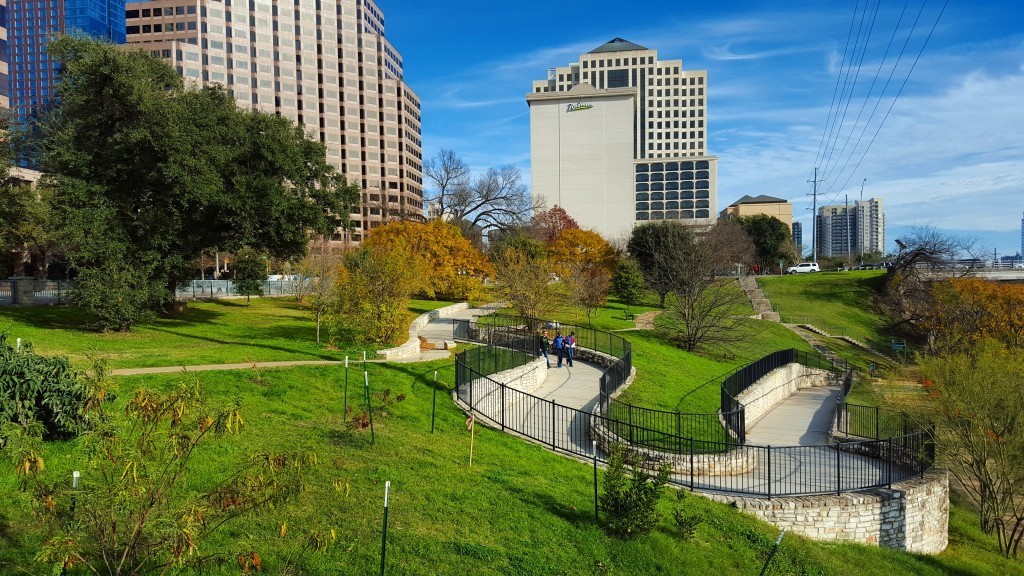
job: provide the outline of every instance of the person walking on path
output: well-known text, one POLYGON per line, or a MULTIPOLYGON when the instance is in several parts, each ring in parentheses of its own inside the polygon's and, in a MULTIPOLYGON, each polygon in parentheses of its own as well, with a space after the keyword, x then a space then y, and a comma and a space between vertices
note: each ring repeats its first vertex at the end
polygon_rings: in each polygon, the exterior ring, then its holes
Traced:
POLYGON ((575 349, 576 345, 576 341, 574 332, 571 332, 569 336, 565 339, 566 358, 568 367, 573 367, 573 362, 575 349))
POLYGON ((560 331, 557 332, 553 342, 553 344, 557 358, 557 367, 561 369, 563 361, 565 350, 564 348, 565 344, 565 340, 560 331))
POLYGON ((538 339, 539 352, 545 357, 546 363, 548 368, 550 368, 550 362, 549 358, 548 349, 550 345, 546 330, 538 331, 539 338, 538 339))

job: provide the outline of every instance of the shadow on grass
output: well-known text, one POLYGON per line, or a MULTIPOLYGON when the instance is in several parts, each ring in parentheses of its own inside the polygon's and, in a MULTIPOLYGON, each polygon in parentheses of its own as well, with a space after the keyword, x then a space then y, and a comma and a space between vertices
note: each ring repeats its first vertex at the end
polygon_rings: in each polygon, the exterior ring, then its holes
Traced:
POLYGON ((0 327, 2 327, 5 319, 14 321, 37 328, 54 328, 87 332, 94 332, 82 326, 89 320, 88 316, 79 309, 66 305, 54 305, 52 306, 12 307, 7 306, 0 308, 0 327))
POLYGON ((435 384, 433 378, 435 370, 438 375, 437 386, 438 390, 445 391, 450 391, 454 388, 455 364, 435 365, 424 370, 420 364, 394 364, 388 366, 392 370, 403 373, 413 377, 413 382, 409 389, 414 389, 418 383, 429 389, 435 388, 435 384))
MULTIPOLYGON (((252 342, 243 342, 220 339, 206 336, 201 336, 154 326, 149 326, 148 329, 157 332, 161 332, 182 338, 201 341, 226 346, 236 346, 246 348, 256 348, 303 355, 318 359, 327 360, 338 360, 337 355, 313 352, 308 350, 297 349, 252 342)), ((249 358, 239 358, 238 362, 248 362, 249 358)))
POLYGON ((580 509, 559 501, 546 492, 512 484, 505 479, 503 474, 487 474, 489 481, 500 486, 510 495, 528 506, 546 510, 552 514, 574 525, 593 524, 593 509, 580 509))

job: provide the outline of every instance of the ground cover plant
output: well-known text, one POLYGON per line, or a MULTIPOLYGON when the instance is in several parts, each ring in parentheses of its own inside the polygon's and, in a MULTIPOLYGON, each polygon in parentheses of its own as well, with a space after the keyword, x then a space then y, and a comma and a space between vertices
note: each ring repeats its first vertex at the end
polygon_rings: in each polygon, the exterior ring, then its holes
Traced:
MULTIPOLYGON (((672 519, 677 500, 667 493, 658 502, 663 518, 650 535, 624 542, 607 536, 593 518, 592 468, 495 430, 477 429, 473 469, 467 466, 469 437, 462 414, 443 395, 439 397, 436 433, 430 434, 433 371, 447 387, 453 378, 450 361, 412 365, 369 365, 376 437, 347 425, 341 407, 344 400, 344 372, 342 367, 303 367, 259 371, 243 370, 202 374, 204 396, 214 404, 239 398, 248 426, 216 443, 196 449, 186 489, 200 492, 220 477, 225 466, 242 462, 254 451, 307 451, 317 454, 319 464, 307 472, 307 495, 299 505, 249 516, 212 536, 203 549, 224 553, 224 563, 208 566, 203 574, 242 574, 239 561, 258 553, 264 574, 368 574, 379 570, 383 483, 392 481, 388 537, 387 574, 621 574, 758 574, 778 531, 735 510, 699 497, 686 498, 687 512, 705 519, 688 541, 672 519), (383 391, 406 395, 405 401, 384 407, 383 391), (311 535, 331 533, 320 546, 310 542, 311 535)), ((787 534, 768 574, 873 574, 889 576, 917 574, 1024 574, 1020 563, 1002 560, 991 540, 975 530, 955 535, 955 546, 934 558, 857 545, 813 543, 787 534)), ((0 574, 49 574, 49 566, 34 562, 41 530, 10 467, 0 468, 0 574)), ((49 477, 68 480, 81 463, 82 440, 47 443, 44 454, 49 477)), ((179 374, 117 378, 118 399, 109 412, 118 415, 137 389, 171 390, 183 379, 179 374)), ((359 378, 350 372, 348 402, 353 411, 359 409, 359 378)))
MULTIPOLYGON (((364 350, 373 356, 377 347, 354 345, 338 350, 315 344, 316 325, 307 310, 290 298, 262 298, 253 300, 249 307, 241 300, 221 300, 189 303, 188 310, 183 314, 155 319, 151 324, 136 326, 133 332, 100 334, 82 327, 87 318, 75 308, 56 306, 24 308, 0 307, 0 333, 7 333, 11 341, 17 338, 32 342, 37 353, 48 355, 58 354, 68 356, 74 367, 83 369, 89 366, 88 356, 106 360, 110 369, 267 361, 310 360, 343 360, 345 356, 360 357, 364 350)), ((409 320, 422 313, 451 303, 442 301, 412 300, 406 315, 409 320)))

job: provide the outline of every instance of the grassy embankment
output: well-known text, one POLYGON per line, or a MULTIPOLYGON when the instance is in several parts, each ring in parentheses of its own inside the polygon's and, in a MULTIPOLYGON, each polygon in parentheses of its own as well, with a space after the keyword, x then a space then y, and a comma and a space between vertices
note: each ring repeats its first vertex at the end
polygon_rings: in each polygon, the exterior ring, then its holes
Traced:
MULTIPOLYGON (((308 312, 291 298, 252 299, 251 307, 242 300, 203 301, 190 303, 187 312, 171 317, 160 317, 150 324, 137 326, 127 333, 100 333, 82 328, 85 318, 79 310, 68 306, 53 306, 20 308, 0 307, 0 333, 32 343, 38 353, 68 355, 75 367, 84 368, 89 365, 88 357, 105 358, 110 369, 146 367, 298 360, 338 360, 347 356, 360 356, 364 350, 374 356, 376 346, 353 346, 338 350, 315 344, 315 325, 308 312)), ((450 303, 444 302, 413 300, 409 308, 409 318, 450 303)))
MULTIPOLYGON (((298 504, 240 519, 207 544, 209 551, 260 551, 267 573, 282 573, 286 562, 297 558, 303 528, 326 524, 337 529, 338 541, 325 553, 308 555, 296 561, 304 574, 375 574, 379 564, 380 522, 384 480, 392 480, 387 574, 757 574, 778 531, 729 507, 693 497, 687 502, 708 517, 692 541, 683 542, 669 521, 664 519, 652 535, 625 543, 606 537, 592 519, 592 472, 589 466, 548 453, 541 448, 496 431, 479 430, 472 470, 466 466, 469 438, 460 412, 443 396, 439 397, 437 433, 430 434, 431 378, 435 368, 448 388, 453 379, 451 362, 414 365, 370 365, 370 383, 375 395, 386 388, 408 397, 375 420, 378 441, 371 446, 367 431, 350 430, 341 414, 343 368, 307 367, 261 371, 259 379, 249 370, 200 374, 209 401, 219 405, 241 397, 248 427, 197 452, 187 488, 197 491, 210 486, 254 451, 309 450, 319 454, 320 465, 310 472, 309 490, 298 504), (334 489, 335 481, 352 486, 350 494, 334 489), (289 536, 280 539, 280 523, 289 522, 289 536)), ((999 558, 993 541, 979 532, 969 511, 955 504, 952 509, 951 548, 936 557, 921 557, 867 546, 815 543, 787 534, 770 574, 965 575, 1024 574, 1021 563, 999 558)), ((51 572, 32 560, 41 545, 40 533, 11 467, 0 467, 0 574, 39 574, 51 572)), ((675 387, 665 398, 679 397, 724 366, 674 350, 652 333, 624 332, 634 343, 638 370, 651 372, 649 388, 675 387), (677 377, 685 371, 694 372, 692 380, 677 377)), ((83 441, 48 443, 45 454, 48 480, 64 479, 83 464, 83 441)), ((178 374, 116 378, 119 399, 109 411, 121 418, 123 402, 139 387, 166 389, 182 378, 178 374)), ((92 344, 87 338, 65 339, 43 327, 34 326, 55 352, 81 357, 92 344)), ((201 338, 224 328, 196 320, 181 331, 201 338)), ((145 357, 145 352, 133 349, 134 339, 125 339, 109 346, 124 358, 145 357)), ((761 344, 752 339, 749 354, 760 355, 761 345, 781 344, 782 335, 765 329, 761 344)), ((208 574, 237 574, 240 570, 230 561, 208 574)), ((250 350, 239 337, 234 353, 264 353, 263 349, 250 350)), ((250 310, 253 316, 239 325, 255 326, 265 311, 250 310)), ((297 326, 308 331, 312 322, 296 318, 297 326)), ((665 497, 661 508, 668 512, 671 498, 665 497)))

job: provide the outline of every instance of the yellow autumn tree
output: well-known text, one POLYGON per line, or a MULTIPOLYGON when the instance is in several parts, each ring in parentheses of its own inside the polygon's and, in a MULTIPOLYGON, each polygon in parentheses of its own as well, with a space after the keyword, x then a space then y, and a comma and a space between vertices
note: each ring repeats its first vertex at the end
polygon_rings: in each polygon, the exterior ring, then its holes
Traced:
POLYGON ((484 278, 493 275, 494 270, 487 258, 464 237, 459 228, 440 220, 434 220, 427 223, 404 221, 392 222, 373 230, 364 242, 365 246, 389 249, 402 245, 408 249, 411 257, 416 259, 425 276, 421 293, 424 297, 451 300, 464 300, 473 297, 482 286, 484 278))
POLYGON ((592 322, 593 315, 605 304, 610 287, 611 276, 616 264, 614 249, 598 234, 590 230, 574 229, 563 229, 548 246, 548 253, 553 269, 562 280, 563 292, 567 301, 586 316, 588 324, 592 322))
POLYGON ((567 229, 561 231, 555 239, 547 245, 550 262, 558 276, 567 276, 574 270, 585 270, 589 272, 598 269, 605 271, 610 276, 615 266, 615 255, 614 250, 606 240, 597 233, 591 230, 575 229, 567 229))

